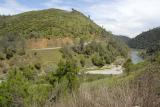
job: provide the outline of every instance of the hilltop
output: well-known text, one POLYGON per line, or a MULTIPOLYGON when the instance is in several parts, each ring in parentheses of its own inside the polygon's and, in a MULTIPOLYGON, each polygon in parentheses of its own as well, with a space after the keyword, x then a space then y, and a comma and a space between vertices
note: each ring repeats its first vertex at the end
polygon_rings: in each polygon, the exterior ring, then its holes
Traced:
POLYGON ((107 32, 102 28, 93 22, 90 18, 90 16, 86 16, 80 12, 76 10, 72 9, 72 11, 69 11, 57 9, 46 9, 48 10, 44 10, 32 11, 23 13, 11 16, 0 16, 1 21, 0 24, 0 36, 2 36, 6 34, 8 32, 16 32, 18 33, 22 36, 26 38, 43 38, 62 37, 79 37, 83 36, 83 37, 87 36, 88 38, 95 35, 97 36, 99 35, 100 36, 104 34, 110 34, 107 32))
POLYGON ((129 45, 131 48, 144 49, 150 48, 159 44, 160 42, 160 35, 159 37, 160 33, 160 27, 158 27, 153 29, 152 29, 142 33, 137 36, 129 41, 129 45))
POLYGON ((116 38, 120 40, 125 43, 128 43, 129 40, 131 40, 131 38, 125 36, 119 35, 115 35, 115 39, 116 38))

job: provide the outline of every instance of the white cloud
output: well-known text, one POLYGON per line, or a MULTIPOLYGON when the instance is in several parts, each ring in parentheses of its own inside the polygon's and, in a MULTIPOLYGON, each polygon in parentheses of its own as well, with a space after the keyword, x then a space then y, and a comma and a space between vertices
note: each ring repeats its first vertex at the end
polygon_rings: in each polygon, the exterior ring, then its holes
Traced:
POLYGON ((32 10, 36 10, 35 9, 27 7, 21 4, 20 4, 15 0, 4 0, 6 1, 2 4, 0 4, 0 14, 10 15, 19 13, 32 10))
POLYGON ((101 25, 103 25, 106 29, 111 31, 116 34, 128 35, 131 37, 135 36, 141 32, 150 28, 155 27, 160 25, 160 4, 160 0, 116 0, 118 1, 108 3, 108 2, 101 4, 96 4, 89 7, 88 11, 96 22, 101 25))
POLYGON ((63 2, 62 0, 50 0, 44 3, 44 5, 48 7, 52 7, 50 6, 56 5, 63 2))
POLYGON ((55 8, 67 10, 70 10, 72 8, 70 6, 62 5, 64 2, 63 0, 49 0, 46 2, 42 4, 47 8, 55 8))
MULTIPOLYGON (((133 37, 145 30, 147 30, 154 27, 160 26, 160 0, 100 0, 102 1, 96 0, 78 0, 73 2, 72 0, 71 1, 59 0, 47 0, 41 3, 43 9, 44 8, 57 8, 62 9, 69 10, 73 8, 77 9, 86 14, 86 15, 89 14, 94 21, 98 24, 102 26, 103 25, 106 29, 107 30, 111 31, 115 34, 127 35, 131 37, 133 37), (79 5, 77 5, 73 3, 77 3, 79 5)), ((15 14, 20 13, 25 11, 36 10, 35 8, 29 8, 27 5, 18 3, 16 0, 5 0, 5 3, 1 3, 0 6, 0 14, 15 14)))

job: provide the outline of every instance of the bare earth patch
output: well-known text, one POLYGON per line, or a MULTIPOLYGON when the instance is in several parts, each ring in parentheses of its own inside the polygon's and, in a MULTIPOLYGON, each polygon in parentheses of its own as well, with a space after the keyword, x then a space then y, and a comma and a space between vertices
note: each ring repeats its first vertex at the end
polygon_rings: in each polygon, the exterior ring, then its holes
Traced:
POLYGON ((113 66, 109 69, 95 70, 91 70, 86 72, 89 74, 103 74, 108 75, 113 74, 114 75, 118 75, 123 73, 123 69, 122 66, 118 65, 119 66, 111 65, 113 66))

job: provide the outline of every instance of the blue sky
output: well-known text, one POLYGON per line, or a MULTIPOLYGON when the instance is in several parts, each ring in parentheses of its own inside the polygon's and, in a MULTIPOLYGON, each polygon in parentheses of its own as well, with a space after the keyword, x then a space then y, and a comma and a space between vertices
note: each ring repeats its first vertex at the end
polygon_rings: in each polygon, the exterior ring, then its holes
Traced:
POLYGON ((115 34, 125 35, 131 37, 133 37, 142 32, 155 27, 160 26, 160 0, 0 0, 0 14, 6 14, 6 15, 10 14, 12 15, 20 13, 27 11, 52 8, 57 8, 67 10, 71 10, 71 8, 74 8, 82 12, 87 15, 90 15, 92 20, 93 20, 98 24, 103 27, 115 34))

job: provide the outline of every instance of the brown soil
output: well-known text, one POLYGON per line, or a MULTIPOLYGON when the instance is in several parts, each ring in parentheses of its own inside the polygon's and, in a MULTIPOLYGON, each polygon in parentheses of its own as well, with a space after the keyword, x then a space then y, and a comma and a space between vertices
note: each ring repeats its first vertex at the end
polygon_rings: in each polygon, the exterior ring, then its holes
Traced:
POLYGON ((27 47, 33 49, 38 48, 42 48, 57 47, 61 47, 68 44, 73 44, 73 39, 68 37, 64 37, 66 38, 59 38, 49 39, 43 38, 35 39, 31 39, 27 40, 27 47))

